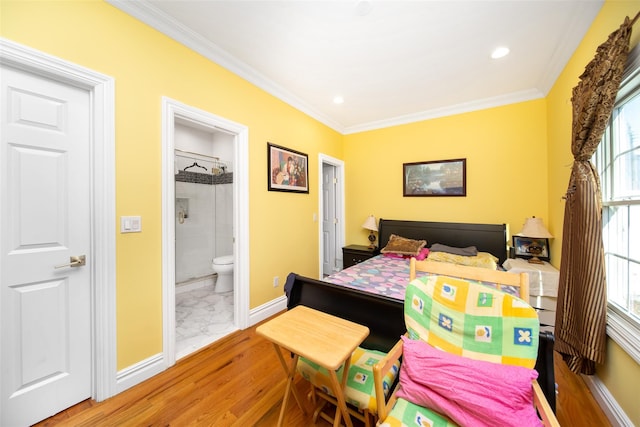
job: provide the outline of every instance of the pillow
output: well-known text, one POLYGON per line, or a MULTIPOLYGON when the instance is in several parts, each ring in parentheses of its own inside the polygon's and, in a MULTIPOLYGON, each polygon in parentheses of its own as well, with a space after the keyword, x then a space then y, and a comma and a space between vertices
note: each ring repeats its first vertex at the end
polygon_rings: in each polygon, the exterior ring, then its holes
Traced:
POLYGON ((428 259, 434 261, 446 262, 461 265, 471 266, 491 269, 496 270, 498 258, 487 252, 480 252, 475 256, 464 256, 452 254, 444 252, 435 252, 431 251, 429 254, 428 259))
POLYGON ((542 426, 533 403, 533 395, 532 380, 537 379, 538 373, 533 369, 472 359, 439 350, 420 340, 411 340, 403 335, 403 361, 400 372, 400 386, 397 396, 417 405, 433 410, 447 416, 460 426, 499 426, 509 427, 542 426))
MULTIPOLYGON (((387 252, 389 253, 384 253, 383 257, 394 258, 398 258, 405 259, 410 258, 413 256, 399 254, 392 252, 387 252)), ((422 260, 426 259, 429 253, 429 249, 427 248, 422 248, 419 253, 419 254, 415 256, 416 260, 422 260)))
POLYGON ((387 244, 380 252, 383 253, 395 253, 399 254, 417 256, 422 248, 426 245, 426 240, 414 240, 391 234, 391 235, 387 244))
POLYGON ((436 243, 431 246, 430 250, 438 252, 445 252, 458 255, 465 256, 476 256, 478 252, 476 246, 471 246, 464 248, 454 247, 436 243))
POLYGON ((418 255, 415 256, 416 260, 420 261, 426 259, 428 256, 429 252, 430 252, 428 248, 422 248, 418 254, 418 255))

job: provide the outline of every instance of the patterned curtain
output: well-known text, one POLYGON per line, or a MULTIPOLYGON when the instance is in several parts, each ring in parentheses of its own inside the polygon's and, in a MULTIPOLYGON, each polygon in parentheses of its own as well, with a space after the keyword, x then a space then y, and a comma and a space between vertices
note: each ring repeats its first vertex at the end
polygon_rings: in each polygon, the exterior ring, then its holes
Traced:
POLYGON ((598 47, 595 57, 587 66, 572 94, 573 116, 571 149, 574 159, 567 192, 564 218, 562 250, 555 332, 556 336, 555 350, 561 354, 571 371, 591 375, 595 372, 595 365, 604 363, 606 347, 607 296, 602 235, 602 210, 599 178, 590 160, 601 140, 611 115, 627 58, 632 25, 640 14, 631 20, 627 17, 621 27, 610 35, 607 41, 598 47))

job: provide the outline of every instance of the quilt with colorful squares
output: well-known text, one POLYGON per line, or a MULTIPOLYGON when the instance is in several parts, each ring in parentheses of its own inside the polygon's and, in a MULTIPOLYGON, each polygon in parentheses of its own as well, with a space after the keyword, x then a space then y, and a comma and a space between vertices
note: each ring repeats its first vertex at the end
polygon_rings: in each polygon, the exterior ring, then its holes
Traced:
MULTIPOLYGON (((382 295, 403 301, 409 280, 410 267, 408 258, 401 258, 387 257, 381 254, 350 267, 335 273, 323 279, 325 281, 342 286, 359 290, 373 294, 382 295)), ((518 295, 518 290, 512 287, 506 286, 503 290, 514 295, 518 295)), ((420 277, 429 275, 423 272, 417 272, 415 276, 420 277)), ((483 283, 486 285, 495 287, 495 284, 483 283)))
MULTIPOLYGON (((368 409, 373 415, 377 413, 376 400, 374 390, 373 366, 386 356, 386 353, 375 350, 371 350, 358 347, 352 355, 344 393, 346 401, 361 410, 368 409)), ((301 356, 298 361, 297 370, 306 380, 324 392, 335 397, 331 385, 328 370, 301 356)), ((400 362, 396 361, 383 379, 383 392, 386 398, 399 372, 400 362)), ((344 365, 339 368, 337 375, 338 379, 342 379, 344 365)))
MULTIPOLYGON (((405 320, 410 338, 423 340, 435 347, 451 353, 481 360, 533 368, 537 355, 539 328, 539 323, 536 311, 525 302, 517 297, 466 280, 434 275, 417 278, 407 286, 405 306, 405 320)), ((380 427, 403 427, 407 426, 426 427, 451 427, 456 425, 450 418, 400 398, 380 427)))
POLYGON ((533 368, 536 362, 539 334, 539 321, 536 311, 526 302, 517 297, 470 281, 443 276, 427 276, 415 279, 407 288, 405 304, 405 321, 410 339, 420 339, 444 351, 478 360, 533 368))

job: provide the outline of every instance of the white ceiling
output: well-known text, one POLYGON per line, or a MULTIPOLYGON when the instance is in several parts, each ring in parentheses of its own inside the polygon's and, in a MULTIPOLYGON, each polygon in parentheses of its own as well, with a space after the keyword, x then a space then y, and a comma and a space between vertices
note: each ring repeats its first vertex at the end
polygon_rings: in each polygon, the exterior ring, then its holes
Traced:
POLYGON ((345 134, 545 97, 603 5, 603 0, 405 1, 373 0, 307 1, 134 0, 107 0, 112 4, 191 48, 336 130, 345 134), (511 48, 510 56, 496 60, 490 59, 491 50, 502 45, 511 48), (344 98, 344 104, 335 105, 332 100, 337 94, 344 98))

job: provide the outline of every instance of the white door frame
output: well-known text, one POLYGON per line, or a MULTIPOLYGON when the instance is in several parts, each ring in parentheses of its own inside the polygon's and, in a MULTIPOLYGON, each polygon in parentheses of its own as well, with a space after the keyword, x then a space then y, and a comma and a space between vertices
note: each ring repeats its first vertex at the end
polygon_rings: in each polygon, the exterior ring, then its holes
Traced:
POLYGON ((319 219, 318 223, 319 243, 319 277, 321 280, 323 273, 323 256, 324 252, 323 231, 322 225, 323 221, 324 204, 323 197, 323 165, 328 164, 336 167, 336 176, 338 183, 336 187, 336 210, 338 225, 336 228, 336 260, 342 260, 342 253, 341 249, 344 245, 345 227, 344 168, 344 162, 340 160, 321 153, 318 156, 318 179, 319 187, 318 192, 319 196, 319 219))
POLYGON ((175 186, 174 140, 175 132, 174 126, 176 119, 193 123, 200 129, 205 128, 234 135, 233 184, 234 284, 234 324, 240 329, 245 329, 249 322, 249 235, 248 208, 249 204, 248 193, 248 127, 163 96, 162 101, 162 216, 163 302, 163 360, 166 367, 174 366, 176 360, 175 339, 175 186))
POLYGON ((91 275, 92 351, 92 398, 99 402, 116 394, 116 303, 115 224, 115 134, 114 130, 115 104, 115 87, 113 78, 14 42, 0 37, 0 63, 28 73, 33 73, 87 90, 90 94, 91 118, 91 181, 86 184, 91 186, 91 241, 93 258, 91 275))

